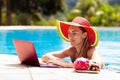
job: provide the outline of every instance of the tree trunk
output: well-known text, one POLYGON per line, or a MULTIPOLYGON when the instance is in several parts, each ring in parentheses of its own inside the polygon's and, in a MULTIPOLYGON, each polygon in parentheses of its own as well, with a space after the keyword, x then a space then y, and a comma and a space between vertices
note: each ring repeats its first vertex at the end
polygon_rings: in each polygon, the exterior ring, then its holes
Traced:
POLYGON ((7 25, 11 25, 11 15, 10 4, 10 0, 7 0, 7 25))
POLYGON ((0 0, 0 25, 2 25, 2 0, 0 0))

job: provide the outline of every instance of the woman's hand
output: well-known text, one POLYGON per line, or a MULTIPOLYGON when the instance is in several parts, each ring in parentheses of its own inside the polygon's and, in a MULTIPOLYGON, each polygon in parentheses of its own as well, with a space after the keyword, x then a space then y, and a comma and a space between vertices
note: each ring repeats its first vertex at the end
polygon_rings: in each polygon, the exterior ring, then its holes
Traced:
POLYGON ((91 60, 89 62, 89 70, 94 71, 100 71, 100 67, 95 61, 91 60))
POLYGON ((73 67, 73 64, 68 62, 61 59, 55 59, 53 60, 48 60, 47 64, 48 63, 51 63, 57 65, 68 68, 73 67))

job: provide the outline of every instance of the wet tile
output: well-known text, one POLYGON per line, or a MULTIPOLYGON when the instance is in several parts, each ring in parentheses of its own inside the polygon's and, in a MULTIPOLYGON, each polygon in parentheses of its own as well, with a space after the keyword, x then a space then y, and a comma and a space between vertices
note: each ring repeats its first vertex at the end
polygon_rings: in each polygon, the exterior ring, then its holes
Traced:
POLYGON ((3 55, 1 56, 0 54, 0 79, 3 80, 23 80, 21 79, 27 80, 31 80, 31 75, 30 77, 29 71, 27 67, 28 66, 22 65, 20 64, 17 57, 13 56, 8 56, 10 55, 5 56, 7 55, 3 55))
POLYGON ((0 80, 24 80, 22 79, 27 80, 119 80, 120 78, 119 79, 120 74, 118 73, 111 72, 106 70, 100 70, 102 71, 98 74, 82 73, 78 73, 73 70, 75 69, 69 68, 48 68, 34 67, 23 65, 21 65, 17 57, 16 56, 12 56, 0 55, 0 80))

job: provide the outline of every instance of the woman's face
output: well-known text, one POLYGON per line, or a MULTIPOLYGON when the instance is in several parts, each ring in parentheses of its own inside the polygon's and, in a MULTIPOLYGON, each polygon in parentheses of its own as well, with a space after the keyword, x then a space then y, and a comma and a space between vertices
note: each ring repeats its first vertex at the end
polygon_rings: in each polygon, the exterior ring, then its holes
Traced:
POLYGON ((84 33, 78 28, 80 27, 74 26, 70 26, 68 30, 68 37, 72 46, 75 47, 82 45, 83 41, 87 35, 87 33, 85 31, 84 33))

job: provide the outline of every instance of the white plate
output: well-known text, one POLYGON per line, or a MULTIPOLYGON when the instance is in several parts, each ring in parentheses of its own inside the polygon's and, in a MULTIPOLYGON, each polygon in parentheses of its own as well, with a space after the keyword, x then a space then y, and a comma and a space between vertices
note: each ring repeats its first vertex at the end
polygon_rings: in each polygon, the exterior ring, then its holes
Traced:
POLYGON ((76 72, 81 73, 90 73, 97 74, 101 71, 96 71, 84 70, 75 70, 76 72))

